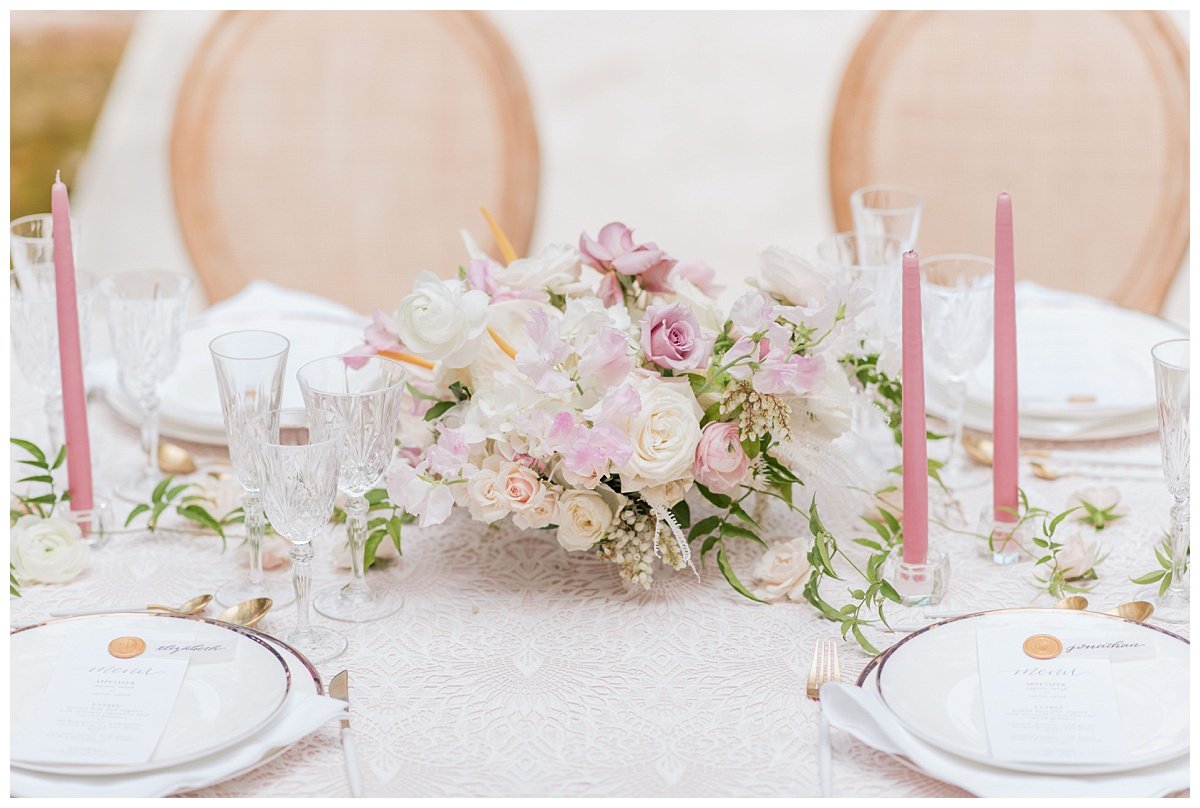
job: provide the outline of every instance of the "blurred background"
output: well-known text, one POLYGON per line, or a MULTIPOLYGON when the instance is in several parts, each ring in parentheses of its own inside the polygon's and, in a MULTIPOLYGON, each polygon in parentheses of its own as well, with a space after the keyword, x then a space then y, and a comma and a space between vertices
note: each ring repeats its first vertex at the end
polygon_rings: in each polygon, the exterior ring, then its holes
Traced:
POLYGON ((461 262, 460 227, 495 252, 477 206, 488 204, 521 251, 567 241, 619 219, 681 259, 703 260, 731 287, 754 271, 757 252, 772 243, 806 252, 835 230, 849 230, 848 190, 872 182, 901 182, 926 194, 921 252, 990 252, 995 192, 1008 186, 1017 208, 1018 273, 1052 286, 1076 289, 1187 323, 1187 14, 1117 13, 543 13, 13 12, 11 18, 11 217, 47 210, 54 169, 62 168, 83 232, 80 261, 97 273, 162 265, 199 275, 195 306, 229 296, 256 276, 321 293, 362 309, 394 306, 420 268, 448 274, 461 262))

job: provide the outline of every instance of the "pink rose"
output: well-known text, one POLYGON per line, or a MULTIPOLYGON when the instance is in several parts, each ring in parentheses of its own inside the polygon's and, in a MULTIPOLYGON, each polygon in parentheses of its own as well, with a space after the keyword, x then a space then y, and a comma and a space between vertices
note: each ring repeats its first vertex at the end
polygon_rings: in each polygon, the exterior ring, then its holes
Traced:
POLYGON ((675 303, 648 307, 642 326, 641 347, 648 358, 658 366, 675 370, 688 370, 702 367, 707 363, 715 340, 714 335, 704 332, 691 308, 683 304, 675 303))
POLYGON ((728 494, 735 492, 746 477, 750 462, 741 445, 737 425, 733 423, 716 422, 710 424, 703 429, 695 454, 694 475, 697 481, 715 493, 728 494))
POLYGON ((710 297, 716 297, 725 287, 719 284, 715 283, 716 271, 702 262, 694 261, 680 261, 673 269, 670 275, 671 279, 682 278, 694 284, 701 292, 710 297))
POLYGON ((635 244, 631 229, 619 222, 612 222, 601 229, 596 240, 591 239, 586 232, 581 234, 579 248, 585 263, 600 271, 615 271, 626 275, 641 276, 647 273, 655 286, 665 285, 666 276, 677 262, 653 243, 635 244))

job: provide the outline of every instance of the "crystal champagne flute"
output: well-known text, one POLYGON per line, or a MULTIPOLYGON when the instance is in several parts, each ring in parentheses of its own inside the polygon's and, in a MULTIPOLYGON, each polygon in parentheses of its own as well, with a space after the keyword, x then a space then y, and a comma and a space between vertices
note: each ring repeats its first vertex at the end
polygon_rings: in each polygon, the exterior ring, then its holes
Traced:
POLYGON ((345 422, 338 414, 324 410, 297 408, 271 410, 252 419, 251 429, 255 439, 252 450, 262 488, 264 510, 273 528, 292 543, 293 576, 297 613, 297 626, 282 635, 282 639, 297 648, 312 662, 319 663, 340 655, 346 647, 346 638, 339 632, 310 624, 311 560, 314 554, 312 540, 327 527, 334 509, 337 490, 339 449, 345 434, 345 422))
POLYGON ((216 590, 216 598, 227 607, 256 597, 270 597, 276 606, 291 604, 293 598, 292 587, 276 582, 267 582, 262 565, 262 541, 264 530, 260 480, 250 454, 251 433, 249 423, 256 416, 279 408, 290 343, 285 337, 274 332, 261 330, 241 330, 220 335, 210 342, 209 347, 216 375, 233 471, 243 488, 243 510, 247 544, 250 555, 249 577, 227 582, 216 590))
POLYGON ((364 549, 367 536, 368 504, 364 494, 380 483, 392 458, 405 387, 406 371, 399 363, 381 357, 357 358, 348 364, 341 355, 313 360, 300 368, 297 375, 307 407, 337 412, 347 423, 346 436, 340 448, 339 467, 339 487, 346 497, 347 537, 351 562, 351 578, 346 584, 321 593, 315 601, 316 610, 329 617, 352 622, 366 622, 386 617, 399 609, 403 601, 398 592, 373 589, 364 576, 364 549))

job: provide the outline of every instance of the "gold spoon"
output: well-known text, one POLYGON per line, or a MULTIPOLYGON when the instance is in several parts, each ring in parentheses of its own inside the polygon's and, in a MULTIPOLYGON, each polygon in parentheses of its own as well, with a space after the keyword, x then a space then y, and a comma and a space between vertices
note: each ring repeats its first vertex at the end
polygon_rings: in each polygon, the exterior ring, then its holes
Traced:
POLYGON ((1121 604, 1105 613, 1141 623, 1147 621, 1154 611, 1154 607, 1151 603, 1139 600, 1121 604))
POLYGON ((161 471, 171 475, 184 475, 194 473, 197 469, 197 464, 189 451, 175 444, 163 442, 159 444, 157 455, 157 464, 161 471))
MULTIPOLYGON (((993 465, 994 451, 994 445, 991 439, 975 435, 963 433, 962 444, 967 454, 979 464, 989 466, 993 465)), ((1049 453, 1042 450, 1022 450, 1019 455, 1033 457, 1049 457, 1049 453)))
POLYGON ((1060 600, 1054 608, 1072 610, 1086 610, 1088 605, 1088 601, 1085 597, 1078 595, 1073 595, 1060 600))
POLYGON ((216 618, 220 621, 246 627, 253 627, 263 619, 273 606, 272 598, 258 597, 236 604, 222 611, 216 618))
POLYGON ((158 604, 150 604, 144 608, 149 611, 161 611, 174 614, 187 615, 194 615, 203 612, 213 599, 213 595, 209 594, 203 594, 190 599, 177 608, 170 606, 158 604))

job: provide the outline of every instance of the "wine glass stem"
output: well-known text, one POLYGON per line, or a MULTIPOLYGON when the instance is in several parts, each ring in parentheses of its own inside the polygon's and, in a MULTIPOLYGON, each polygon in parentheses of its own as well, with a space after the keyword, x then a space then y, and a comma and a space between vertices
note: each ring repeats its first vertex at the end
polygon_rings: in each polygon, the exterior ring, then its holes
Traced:
POLYGON ((302 634, 310 632, 309 611, 309 599, 311 584, 311 560, 314 553, 310 541, 302 544, 293 544, 290 554, 293 561, 293 584, 296 598, 297 614, 296 632, 302 634))
POLYGON ((261 497, 258 491, 244 490, 243 503, 244 520, 247 542, 250 554, 250 581, 252 585, 257 586, 262 584, 264 580, 262 561, 262 542, 265 526, 261 497))
POLYGON ((158 476, 157 461, 157 453, 159 438, 159 400, 156 394, 150 393, 139 401, 142 419, 140 431, 142 447, 146 455, 146 478, 153 479, 158 476))
POLYGON ((48 458, 53 462, 62 446, 63 425, 64 421, 62 396, 60 392, 46 394, 44 405, 44 409, 47 421, 48 447, 48 458))
POLYGON ((1185 603, 1188 595, 1187 588, 1184 582, 1188 563, 1188 551, 1190 543, 1190 517, 1189 510, 1190 496, 1177 497, 1171 509, 1171 543, 1170 547, 1171 563, 1171 583, 1169 587, 1170 597, 1178 603, 1185 603))
POLYGON ((364 496, 349 496, 346 501, 345 508, 347 515, 347 535, 351 565, 352 579, 345 589, 350 592, 366 593, 370 590, 365 578, 364 561, 364 552, 367 533, 367 521, 368 503, 364 496))
POLYGON ((966 398, 966 391, 965 376, 950 376, 947 380, 947 396, 948 402, 947 425, 951 442, 946 458, 946 466, 950 467, 956 465, 962 452, 961 444, 964 425, 964 414, 966 398))

